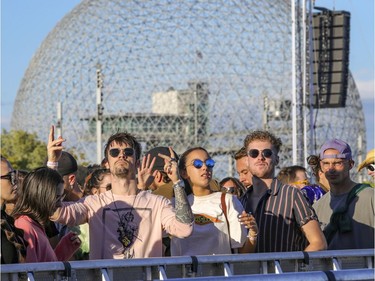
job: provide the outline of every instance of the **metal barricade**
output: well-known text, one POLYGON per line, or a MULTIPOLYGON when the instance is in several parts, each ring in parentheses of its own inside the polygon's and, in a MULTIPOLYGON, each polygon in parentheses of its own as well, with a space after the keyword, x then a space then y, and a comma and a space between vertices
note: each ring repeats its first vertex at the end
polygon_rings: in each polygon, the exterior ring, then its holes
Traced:
POLYGON ((269 280, 285 279, 292 280, 374 280, 374 249, 363 249, 359 250, 346 250, 311 252, 256 253, 252 254, 219 255, 209 256, 175 257, 153 258, 121 260, 99 260, 19 264, 1 265, 1 280, 40 280, 44 281, 55 280, 77 280, 81 281, 104 280, 112 281, 123 280, 179 280, 193 277, 199 280, 220 280, 224 279, 269 280))

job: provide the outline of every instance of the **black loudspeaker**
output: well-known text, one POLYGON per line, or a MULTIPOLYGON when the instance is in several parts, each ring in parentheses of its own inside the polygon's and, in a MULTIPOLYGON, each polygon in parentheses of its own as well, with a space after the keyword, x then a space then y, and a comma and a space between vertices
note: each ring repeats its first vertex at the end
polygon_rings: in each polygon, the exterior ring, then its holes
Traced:
POLYGON ((313 14, 313 65, 314 91, 313 108, 332 108, 345 107, 347 92, 348 81, 349 61, 350 24, 350 13, 345 11, 332 11, 322 8, 315 8, 323 11, 313 14))

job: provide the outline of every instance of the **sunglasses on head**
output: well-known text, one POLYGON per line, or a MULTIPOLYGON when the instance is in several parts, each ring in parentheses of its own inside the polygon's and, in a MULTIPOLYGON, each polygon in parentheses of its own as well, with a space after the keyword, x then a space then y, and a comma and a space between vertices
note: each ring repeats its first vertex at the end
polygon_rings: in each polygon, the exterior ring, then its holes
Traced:
POLYGON ((121 149, 117 148, 113 148, 109 150, 109 155, 111 155, 113 157, 119 157, 117 156, 121 153, 119 152, 122 151, 122 154, 126 156, 132 156, 134 153, 134 149, 132 148, 127 148, 121 149))
POLYGON ((257 158, 261 152, 261 155, 265 158, 271 158, 271 157, 273 153, 271 149, 265 149, 261 151, 257 149, 251 149, 248 151, 248 155, 252 158, 257 158))
POLYGON ((195 168, 199 169, 203 167, 203 164, 205 164, 207 168, 212 169, 215 165, 215 161, 212 159, 208 159, 204 161, 203 161, 199 159, 195 159, 194 161, 193 159, 191 166, 192 164, 195 168))
POLYGON ((374 171, 375 169, 375 164, 371 164, 366 167, 369 171, 374 171))
POLYGON ((17 174, 16 170, 12 170, 14 171, 10 171, 8 174, 1 176, 1 179, 5 179, 10 181, 11 185, 14 186, 17 184, 17 174))

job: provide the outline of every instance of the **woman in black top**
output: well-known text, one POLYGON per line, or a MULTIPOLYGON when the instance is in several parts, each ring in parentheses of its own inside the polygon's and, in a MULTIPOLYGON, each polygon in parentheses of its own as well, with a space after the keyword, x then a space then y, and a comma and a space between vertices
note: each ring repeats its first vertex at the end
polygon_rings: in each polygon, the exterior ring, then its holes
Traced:
POLYGON ((7 202, 11 202, 16 199, 17 183, 17 174, 10 164, 7 159, 1 156, 1 191, 0 195, 1 201, 1 264, 15 263, 24 262, 26 255, 26 243, 23 239, 23 235, 22 231, 14 226, 14 219, 5 212, 5 205, 7 202))

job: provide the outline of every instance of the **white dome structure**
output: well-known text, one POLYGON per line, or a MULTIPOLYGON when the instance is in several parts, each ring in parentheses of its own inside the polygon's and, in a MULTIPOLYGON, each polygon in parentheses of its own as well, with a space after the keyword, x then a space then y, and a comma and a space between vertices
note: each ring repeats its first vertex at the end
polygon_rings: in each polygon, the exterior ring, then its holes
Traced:
MULTIPOLYGON (((22 80, 15 103, 11 127, 37 133, 43 141, 47 138, 50 125, 58 123, 57 102, 62 104, 62 119, 60 124, 67 149, 74 149, 82 162, 97 163, 96 144, 97 90, 102 92, 102 146, 109 136, 118 131, 126 131, 135 135, 142 143, 144 151, 156 146, 171 145, 179 154, 191 146, 202 146, 212 153, 217 163, 214 174, 218 177, 234 174, 232 155, 243 145, 243 141, 250 130, 267 128, 283 140, 284 146, 281 153, 280 165, 292 165, 291 146, 292 134, 290 113, 292 82, 291 5, 289 1, 258 0, 246 1, 229 0, 205 1, 196 0, 178 1, 166 0, 148 1, 95 0, 84 0, 60 21, 47 37, 35 54, 22 80), (274 104, 282 105, 284 112, 271 111, 274 104), (102 76, 98 86, 97 74, 102 76)), ((350 78, 346 108, 320 109, 315 122, 315 142, 318 146, 328 138, 336 137, 347 141, 352 147, 355 156, 365 144, 364 119, 360 99, 354 81, 350 78)))

